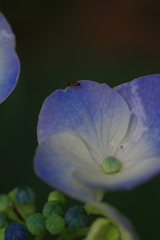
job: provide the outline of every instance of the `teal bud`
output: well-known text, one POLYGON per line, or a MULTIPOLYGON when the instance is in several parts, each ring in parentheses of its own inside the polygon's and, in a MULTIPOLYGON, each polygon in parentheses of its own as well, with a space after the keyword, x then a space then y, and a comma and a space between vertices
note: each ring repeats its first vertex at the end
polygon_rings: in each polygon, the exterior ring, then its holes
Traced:
POLYGON ((34 213, 36 214, 32 214, 27 217, 26 223, 28 231, 34 235, 39 235, 43 233, 46 229, 45 223, 45 219, 43 215, 39 213, 34 213))
POLYGON ((81 206, 80 206, 74 205, 76 206, 73 206, 67 211, 65 215, 65 219, 70 228, 74 229, 81 228, 85 227, 87 224, 87 213, 85 209, 81 206))
POLYGON ((119 240, 120 236, 120 234, 118 228, 114 226, 109 226, 107 229, 106 236, 107 240, 119 240))
POLYGON ((106 158, 105 158, 102 163, 103 170, 107 173, 114 173, 118 171, 120 167, 120 163, 119 162, 115 157, 110 156, 106 158))
POLYGON ((45 204, 42 212, 45 217, 47 218, 52 215, 54 215, 54 214, 59 216, 63 216, 63 212, 61 203, 59 201, 55 200, 56 201, 50 201, 45 204))
POLYGON ((25 240, 27 237, 27 231, 25 226, 19 223, 11 223, 5 230, 4 234, 5 236, 5 240, 25 240))
POLYGON ((4 214, 0 212, 0 228, 3 228, 5 226, 6 222, 6 218, 4 214))
POLYGON ((46 223, 46 227, 49 232, 54 235, 57 234, 58 234, 62 233, 65 228, 65 222, 64 218, 60 217, 62 216, 55 215, 51 215, 51 216, 47 218, 46 223))
POLYGON ((33 202, 34 200, 35 202, 35 194, 34 190, 30 187, 20 187, 20 189, 19 187, 15 193, 15 200, 18 204, 22 205, 26 205, 33 202))
POLYGON ((4 212, 8 209, 10 201, 9 196, 4 194, 2 195, 0 195, 0 212, 4 212))
POLYGON ((53 191, 49 194, 48 199, 48 201, 52 201, 56 200, 60 202, 62 206, 65 206, 66 202, 66 200, 65 196, 61 193, 57 191, 53 191))

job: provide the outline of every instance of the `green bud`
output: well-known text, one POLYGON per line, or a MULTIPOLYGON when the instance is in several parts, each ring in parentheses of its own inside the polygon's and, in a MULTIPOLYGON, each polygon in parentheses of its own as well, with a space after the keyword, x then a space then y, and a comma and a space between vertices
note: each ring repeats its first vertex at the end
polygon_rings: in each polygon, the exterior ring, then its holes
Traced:
POLYGON ((62 206, 65 206, 66 202, 66 200, 65 196, 61 193, 57 191, 53 191, 49 194, 48 199, 48 201, 52 201, 56 200, 60 202, 62 206))
POLYGON ((0 212, 4 212, 8 209, 10 200, 8 196, 9 195, 2 194, 4 195, 0 195, 0 212))
POLYGON ((106 236, 107 240, 119 240, 120 236, 120 234, 118 228, 114 226, 109 226, 107 229, 106 236))
POLYGON ((87 213, 85 209, 81 206, 73 205, 75 206, 73 206, 67 211, 65 215, 65 219, 70 228, 74 229, 81 228, 85 227, 87 224, 87 213))
POLYGON ((6 218, 4 214, 0 212, 0 228, 3 228, 6 222, 6 218))
POLYGON ((19 187, 15 193, 15 200, 18 204, 22 205, 26 205, 31 203, 35 201, 35 194, 34 190, 30 187, 21 187, 20 189, 19 187))
POLYGON ((114 173, 118 171, 120 167, 120 163, 119 162, 115 157, 110 156, 106 158, 105 158, 102 163, 103 170, 107 173, 114 173))
POLYGON ((65 222, 64 218, 60 217, 62 216, 55 215, 51 215, 51 216, 47 218, 46 223, 46 227, 49 232, 54 235, 57 234, 58 234, 62 233, 65 228, 65 222))
POLYGON ((59 216, 63 216, 63 212, 61 203, 59 201, 55 200, 56 201, 50 201, 45 204, 42 212, 45 217, 47 218, 52 215, 54 215, 54 214, 59 216))
POLYGON ((43 233, 46 229, 45 223, 45 219, 43 215, 39 213, 35 213, 37 214, 32 214, 27 217, 26 224, 29 232, 33 234, 34 235, 39 235, 43 233))

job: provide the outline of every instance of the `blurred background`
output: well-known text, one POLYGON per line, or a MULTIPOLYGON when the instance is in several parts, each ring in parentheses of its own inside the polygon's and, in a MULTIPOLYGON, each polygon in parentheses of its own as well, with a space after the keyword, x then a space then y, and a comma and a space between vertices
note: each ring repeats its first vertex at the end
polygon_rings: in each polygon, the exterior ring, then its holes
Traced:
MULTIPOLYGON (((33 187, 37 193, 37 211, 41 212, 51 188, 36 177, 33 171, 33 158, 37 144, 36 133, 36 129, 39 111, 45 98, 55 90, 60 88, 65 89, 69 81, 85 79, 96 81, 100 83, 106 83, 111 87, 115 86, 141 76, 156 73, 160 73, 160 1, 152 0, 136 0, 132 1, 124 0, 120 1, 116 0, 86 0, 76 1, 70 0, 66 1, 40 0, 0 0, 0 10, 8 20, 16 36, 17 46, 16 50, 21 62, 21 71, 17 87, 9 97, 0 106, 0 146, 1 160, 0 183, 0 193, 7 193, 15 187, 27 185, 33 187)), ((154 179, 130 191, 108 192, 105 196, 104 200, 114 206, 122 213, 130 219, 140 236, 142 240, 160 239, 160 222, 159 218, 160 214, 160 175, 154 179)), ((83 204, 68 198, 66 210, 74 204, 83 204)), ((57 239, 49 234, 44 239, 57 239)))

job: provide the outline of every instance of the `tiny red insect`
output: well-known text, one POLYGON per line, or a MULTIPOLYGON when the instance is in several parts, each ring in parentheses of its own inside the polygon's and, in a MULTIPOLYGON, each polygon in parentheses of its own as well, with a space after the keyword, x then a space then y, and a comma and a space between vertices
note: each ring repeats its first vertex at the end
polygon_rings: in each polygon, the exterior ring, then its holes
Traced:
POLYGON ((73 87, 74 85, 74 89, 75 87, 80 85, 80 83, 76 81, 70 81, 69 83, 68 81, 68 86, 73 87))

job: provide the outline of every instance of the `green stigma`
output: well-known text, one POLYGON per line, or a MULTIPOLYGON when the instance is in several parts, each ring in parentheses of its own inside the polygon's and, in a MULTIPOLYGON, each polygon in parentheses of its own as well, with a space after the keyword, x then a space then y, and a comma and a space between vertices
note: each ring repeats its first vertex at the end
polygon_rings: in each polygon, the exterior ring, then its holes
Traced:
POLYGON ((105 158, 102 163, 103 170, 107 173, 114 173, 118 171, 120 167, 120 163, 119 162, 115 157, 110 156, 106 158, 105 158))

